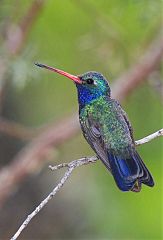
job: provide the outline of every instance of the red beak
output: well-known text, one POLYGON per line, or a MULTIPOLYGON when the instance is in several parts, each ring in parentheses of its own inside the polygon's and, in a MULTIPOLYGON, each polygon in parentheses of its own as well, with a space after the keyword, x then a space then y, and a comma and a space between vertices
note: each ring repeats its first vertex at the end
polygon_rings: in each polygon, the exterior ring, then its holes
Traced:
POLYGON ((60 74, 67 77, 68 78, 79 84, 82 84, 82 82, 80 78, 78 77, 63 71, 49 66, 43 64, 37 63, 34 64, 39 67, 48 69, 49 70, 60 74))

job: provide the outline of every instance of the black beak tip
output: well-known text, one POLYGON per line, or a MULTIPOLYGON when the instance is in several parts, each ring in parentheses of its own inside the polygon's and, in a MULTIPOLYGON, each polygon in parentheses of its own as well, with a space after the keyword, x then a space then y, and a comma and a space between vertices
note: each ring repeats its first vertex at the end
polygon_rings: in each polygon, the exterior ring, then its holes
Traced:
POLYGON ((44 65, 40 63, 35 62, 34 64, 39 67, 44 67, 44 65))

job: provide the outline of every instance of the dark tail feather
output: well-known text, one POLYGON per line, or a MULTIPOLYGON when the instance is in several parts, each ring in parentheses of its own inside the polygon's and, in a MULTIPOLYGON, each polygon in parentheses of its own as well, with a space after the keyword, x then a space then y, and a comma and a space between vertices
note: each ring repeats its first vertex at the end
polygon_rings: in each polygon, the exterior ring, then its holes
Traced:
POLYGON ((149 171, 145 165, 141 158, 137 152, 135 152, 135 156, 137 160, 139 163, 140 167, 143 171, 143 175, 144 176, 140 177, 141 184, 142 183, 148 186, 153 187, 154 185, 154 181, 149 171))
POLYGON ((110 153, 108 153, 108 155, 111 171, 116 183, 120 190, 124 191, 128 191, 130 190, 135 192, 139 192, 141 189, 141 185, 142 183, 147 185, 151 187, 154 186, 154 182, 152 177, 145 165, 136 151, 130 155, 132 156, 128 158, 123 158, 119 156, 116 156, 110 153))

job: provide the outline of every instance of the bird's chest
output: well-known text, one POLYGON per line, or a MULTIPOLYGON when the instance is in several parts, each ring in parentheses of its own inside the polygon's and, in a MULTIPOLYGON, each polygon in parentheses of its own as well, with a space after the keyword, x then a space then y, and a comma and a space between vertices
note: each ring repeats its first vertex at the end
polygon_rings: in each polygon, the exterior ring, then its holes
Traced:
POLYGON ((87 105, 80 111, 79 118, 82 130, 85 137, 87 138, 88 132, 90 133, 91 132, 97 136, 102 134, 104 137, 105 139, 105 133, 107 133, 109 129, 108 118, 109 120, 108 114, 110 115, 111 113, 108 107, 106 109, 106 106, 100 102, 95 102, 95 103, 87 105))
POLYGON ((113 114, 110 107, 108 106, 110 105, 102 101, 97 101, 93 103, 88 105, 81 109, 79 115, 80 123, 84 122, 82 121, 87 122, 88 120, 92 120, 92 125, 94 122, 94 124, 96 123, 101 125, 101 127, 105 125, 105 123, 108 123, 108 120, 114 118, 113 114))
POLYGON ((112 108, 111 104, 103 102, 96 102, 96 103, 88 105, 80 111, 80 113, 79 117, 82 130, 84 135, 87 140, 89 140, 90 132, 94 131, 92 133, 96 136, 96 140, 99 136, 101 137, 103 142, 107 145, 109 149, 112 149, 120 151, 128 146, 130 138, 128 135, 128 128, 123 118, 121 120, 121 115, 116 109, 112 108))

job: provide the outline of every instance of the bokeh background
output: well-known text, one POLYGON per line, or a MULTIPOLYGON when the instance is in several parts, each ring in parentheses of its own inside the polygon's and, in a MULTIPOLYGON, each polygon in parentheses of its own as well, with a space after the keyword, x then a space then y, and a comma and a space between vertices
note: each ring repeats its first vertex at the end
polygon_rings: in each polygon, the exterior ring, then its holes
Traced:
MULTIPOLYGON (((112 85, 127 71, 136 64, 147 51, 153 43, 157 46, 155 39, 159 38, 161 28, 162 0, 108 0, 69 0, 25 1, 17 0, 1 0, 0 7, 0 180, 4 170, 12 164, 13 159, 17 159, 18 154, 31 143, 33 138, 44 133, 46 127, 66 119, 78 111, 76 91, 72 82, 65 78, 35 67, 33 63, 37 61, 54 66, 74 74, 79 74, 91 70, 102 72, 112 85)), ((162 158, 161 145, 162 139, 158 138, 147 144, 140 146, 138 150, 153 175, 155 182, 155 187, 151 189, 145 186, 139 194, 128 192, 124 193, 118 190, 111 176, 101 162, 76 169, 69 180, 55 197, 31 222, 19 239, 162 239, 162 187, 162 158)), ((63 175, 64 169, 51 173, 47 165, 65 162, 94 154, 84 139, 80 130, 76 135, 69 138, 57 146, 54 151, 50 151, 43 161, 33 166, 30 172, 22 176, 12 187, 3 200, 2 196, 0 215, 0 239, 9 239, 14 233, 25 218, 46 196, 52 189, 63 175)), ((158 63, 154 70, 143 79, 142 83, 127 94, 121 103, 128 114, 133 126, 135 139, 139 139, 161 128, 162 94, 162 82, 161 63, 158 63)), ((12 167, 8 175, 12 178, 12 167)), ((9 180, 3 183, 5 187, 9 180)))

